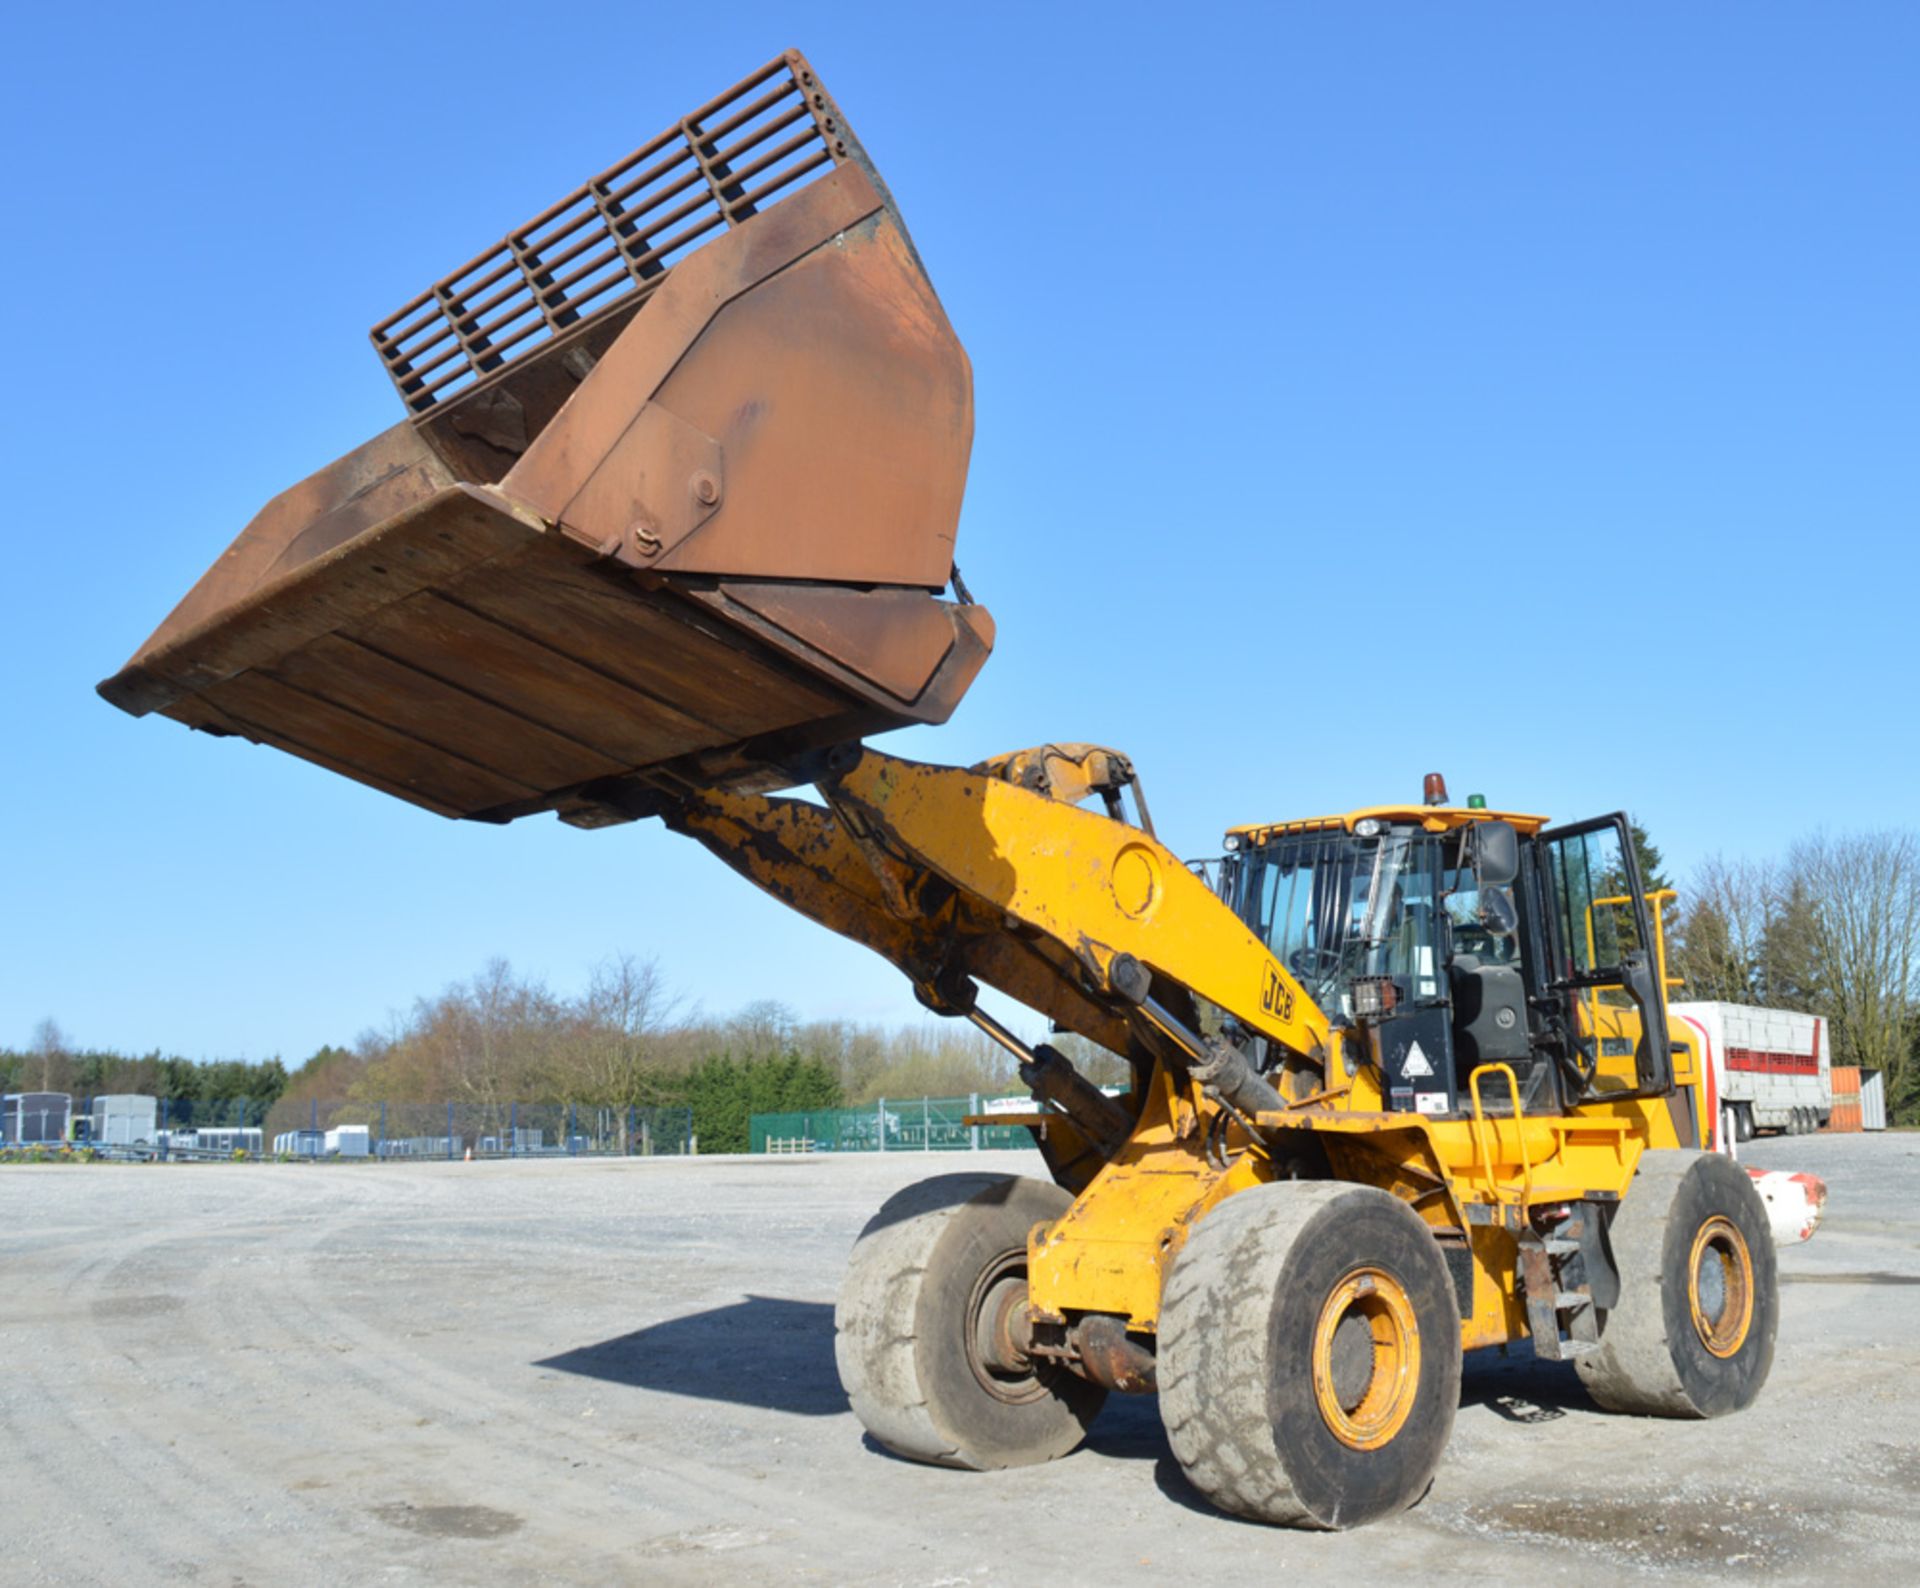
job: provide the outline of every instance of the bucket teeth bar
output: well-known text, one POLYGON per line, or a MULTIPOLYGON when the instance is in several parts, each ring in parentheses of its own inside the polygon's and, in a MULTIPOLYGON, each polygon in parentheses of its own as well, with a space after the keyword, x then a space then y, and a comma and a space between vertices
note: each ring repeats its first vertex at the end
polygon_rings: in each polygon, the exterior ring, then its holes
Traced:
POLYGON ((950 580, 972 433, 971 370, 884 185, 808 62, 789 52, 692 112, 383 320, 371 336, 410 417, 271 501, 101 693, 122 709, 267 743, 445 815, 500 821, 548 809, 586 827, 627 819, 661 790, 780 788, 813 752, 906 724, 945 721, 991 650, 994 625, 982 606, 940 598, 950 580))

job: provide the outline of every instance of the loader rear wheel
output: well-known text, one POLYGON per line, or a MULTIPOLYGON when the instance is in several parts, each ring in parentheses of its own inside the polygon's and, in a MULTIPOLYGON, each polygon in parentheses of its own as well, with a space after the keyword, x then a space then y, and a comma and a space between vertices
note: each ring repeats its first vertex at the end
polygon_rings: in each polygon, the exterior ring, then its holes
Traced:
POLYGON ((1034 1224, 1054 1221, 1069 1209, 1073 1197, 1057 1185, 1020 1177, 960 1174, 924 1181, 892 1196, 866 1226, 854 1247, 836 1311, 836 1361, 853 1410, 875 1439, 898 1456, 976 1471, 1027 1465, 1065 1456, 1080 1445, 1107 1392, 1056 1363, 1027 1354, 1025 1320, 1027 1237, 1034 1224))
POLYGON ((1754 1401, 1770 1372, 1778 1315, 1777 1269, 1766 1209, 1747 1172, 1721 1155, 1661 1150, 1645 1152, 1608 1234, 1621 1284, 1619 1304, 1602 1315, 1600 1349, 1575 1361, 1592 1398, 1608 1409, 1639 1414, 1705 1418, 1740 1410, 1754 1401))
POLYGON ((1448 1269, 1428 1227, 1406 1204, 1381 1190, 1352 1184, 1294 1182, 1244 1190, 1204 1216, 1176 1260, 1163 1297, 1158 1346, 1161 1408, 1170 1443, 1189 1481, 1220 1509, 1265 1522, 1329 1529, 1352 1527, 1405 1508, 1425 1494, 1449 1438, 1458 1402, 1461 1371, 1460 1317, 1448 1269))

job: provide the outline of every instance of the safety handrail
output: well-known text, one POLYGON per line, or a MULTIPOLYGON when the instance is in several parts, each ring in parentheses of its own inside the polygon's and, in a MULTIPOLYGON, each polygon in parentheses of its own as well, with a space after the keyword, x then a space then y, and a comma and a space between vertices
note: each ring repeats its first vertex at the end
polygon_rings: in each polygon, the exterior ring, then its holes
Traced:
POLYGON ((1480 1091, 1480 1078, 1491 1071, 1505 1075, 1509 1090, 1522 1173, 1519 1205, 1524 1208, 1531 1200, 1532 1170, 1524 1126, 1524 1116, 1515 1071, 1506 1063, 1491 1063, 1478 1066, 1469 1075, 1469 1088, 1472 1105, 1475 1148, 1481 1159, 1487 1182, 1499 1198, 1491 1147, 1487 1143, 1486 1128, 1488 1124, 1480 1091))

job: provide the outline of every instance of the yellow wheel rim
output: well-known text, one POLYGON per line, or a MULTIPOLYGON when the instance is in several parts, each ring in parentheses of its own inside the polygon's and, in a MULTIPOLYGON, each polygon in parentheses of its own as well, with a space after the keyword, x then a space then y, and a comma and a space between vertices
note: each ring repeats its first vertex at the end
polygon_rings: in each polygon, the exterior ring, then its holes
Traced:
POLYGON ((1361 1268, 1347 1275, 1328 1297, 1321 1310, 1314 1335, 1312 1365, 1316 1402, 1327 1428, 1344 1444, 1356 1450, 1374 1450, 1390 1442, 1407 1422, 1416 1397, 1420 1373, 1420 1341, 1412 1303, 1397 1278, 1377 1268, 1361 1268))
POLYGON ((1717 1357, 1728 1358, 1736 1354, 1747 1339, 1753 1318, 1755 1293, 1752 1262, 1744 1236, 1733 1222, 1720 1214, 1705 1220, 1694 1237, 1688 1271, 1689 1300, 1694 1325, 1704 1346, 1717 1357))

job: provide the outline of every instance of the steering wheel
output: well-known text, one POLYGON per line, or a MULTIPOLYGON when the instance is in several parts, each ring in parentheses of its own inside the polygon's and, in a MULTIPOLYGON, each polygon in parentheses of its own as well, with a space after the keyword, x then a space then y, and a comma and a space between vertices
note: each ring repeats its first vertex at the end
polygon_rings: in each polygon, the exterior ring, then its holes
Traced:
POLYGON ((1288 968, 1298 977, 1316 977, 1337 972, 1341 963, 1341 956, 1337 951, 1319 947, 1306 947, 1293 951, 1288 958, 1288 968))

